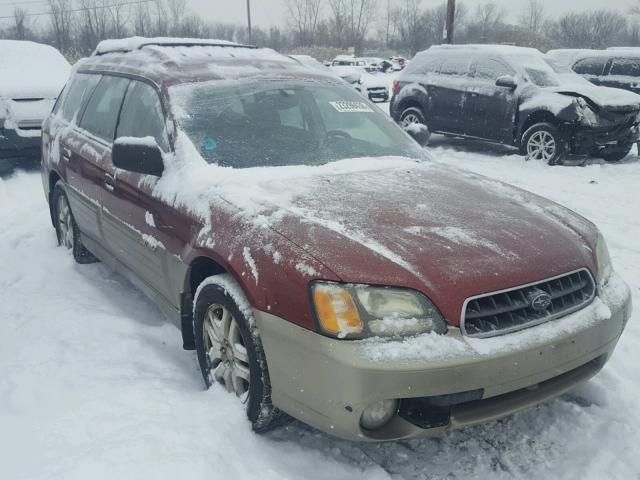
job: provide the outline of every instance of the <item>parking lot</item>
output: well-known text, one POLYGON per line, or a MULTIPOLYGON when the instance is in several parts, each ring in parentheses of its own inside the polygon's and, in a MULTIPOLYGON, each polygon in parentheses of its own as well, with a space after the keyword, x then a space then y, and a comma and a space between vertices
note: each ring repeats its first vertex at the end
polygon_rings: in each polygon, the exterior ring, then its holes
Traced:
MULTIPOLYGON (((183 351, 179 332, 132 286, 101 264, 78 266, 66 250, 58 247, 43 195, 39 171, 18 171, 0 180, 0 221, 4 227, 0 240, 0 299, 4 314, 0 332, 0 426, 16 435, 2 437, 0 460, 4 478, 17 479, 181 478, 187 470, 190 478, 422 479, 439 478, 636 478, 640 463, 636 454, 640 435, 638 368, 640 364, 640 313, 635 313, 611 361, 595 379, 560 398, 512 417, 427 440, 372 445, 348 443, 332 438, 296 422, 265 436, 253 435, 240 404, 218 385, 205 392, 194 352, 183 351)), ((615 268, 632 288, 635 305, 640 305, 640 191, 640 163, 634 154, 618 165, 592 160, 584 167, 551 167, 539 162, 526 162, 511 150, 435 137, 430 148, 435 161, 459 166, 518 186, 566 205, 596 223, 607 238, 615 268)))

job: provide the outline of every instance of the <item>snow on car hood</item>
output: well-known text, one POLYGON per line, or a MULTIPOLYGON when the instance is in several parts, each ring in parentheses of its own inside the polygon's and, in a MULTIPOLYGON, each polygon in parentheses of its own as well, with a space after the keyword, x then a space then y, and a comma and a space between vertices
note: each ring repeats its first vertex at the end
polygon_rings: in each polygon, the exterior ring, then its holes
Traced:
MULTIPOLYGON (((593 250, 597 232, 590 222, 554 203, 518 189, 477 175, 432 162, 393 157, 350 159, 319 166, 309 166, 231 169, 199 162, 184 162, 185 158, 200 158, 195 148, 184 134, 179 133, 176 150, 180 160, 170 163, 154 188, 154 194, 171 204, 188 209, 211 225, 212 205, 226 205, 237 218, 242 217, 250 230, 268 228, 277 231, 323 264, 345 282, 396 285, 418 289, 428 294, 449 320, 455 322, 464 299, 472 295, 533 282, 585 267, 595 271, 593 250)), ((243 234, 246 242, 261 236, 248 231, 243 234)))
POLYGON ((640 95, 625 90, 614 88, 597 86, 589 83, 578 83, 571 82, 555 87, 551 87, 545 88, 545 90, 565 95, 585 97, 601 108, 612 111, 629 111, 640 110, 640 95))
POLYGON ((36 98, 55 99, 63 88, 68 78, 71 68, 60 52, 51 46, 25 41, 0 40, 0 98, 19 99, 31 99, 36 98))

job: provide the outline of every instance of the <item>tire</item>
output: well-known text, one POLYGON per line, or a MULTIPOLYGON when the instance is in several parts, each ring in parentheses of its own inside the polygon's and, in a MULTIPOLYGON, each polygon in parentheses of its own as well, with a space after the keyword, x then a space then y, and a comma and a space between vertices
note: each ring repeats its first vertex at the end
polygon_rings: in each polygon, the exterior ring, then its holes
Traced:
POLYGON ((630 152, 634 144, 630 144, 628 145, 624 145, 613 147, 606 147, 598 153, 598 156, 603 159, 607 162, 616 163, 624 159, 630 152))
POLYGON ((253 431, 260 433, 268 431, 280 425, 285 417, 283 413, 276 409, 271 402, 271 390, 267 365, 258 330, 253 318, 246 315, 247 309, 239 308, 238 302, 248 303, 240 288, 230 275, 223 274, 207 278, 198 289, 194 302, 194 328, 197 357, 206 387, 208 388, 214 383, 219 383, 230 392, 235 394, 246 407, 247 418, 251 421, 253 431), (242 299, 236 300, 240 294, 242 299))
POLYGON ((401 115, 398 123, 404 128, 410 124, 415 123, 419 123, 424 125, 428 127, 427 123, 426 118, 421 109, 414 107, 409 107, 404 109, 401 115))
POLYGON ((522 146, 527 160, 540 160, 545 161, 550 165, 555 165, 562 164, 567 155, 568 151, 567 141, 556 126, 550 123, 544 122, 535 124, 525 131, 522 138, 522 146))
POLYGON ((59 245, 64 247, 72 251, 75 261, 80 264, 86 264, 95 263, 99 261, 82 243, 79 230, 71 210, 66 192, 62 184, 59 182, 55 184, 52 199, 52 209, 55 229, 59 245))

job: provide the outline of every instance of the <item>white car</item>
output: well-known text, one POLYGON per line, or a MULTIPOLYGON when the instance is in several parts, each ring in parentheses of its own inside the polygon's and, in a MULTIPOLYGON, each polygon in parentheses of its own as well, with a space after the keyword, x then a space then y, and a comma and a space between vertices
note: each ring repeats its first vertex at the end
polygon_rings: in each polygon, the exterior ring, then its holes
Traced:
POLYGON ((388 101, 390 97, 389 90, 388 81, 385 75, 379 74, 372 74, 366 71, 364 67, 344 66, 331 66, 330 71, 350 84, 357 90, 361 92, 371 100, 384 102, 388 101))
POLYGON ((28 41, 0 40, 0 163, 4 165, 17 159, 38 158, 40 154, 41 125, 50 113, 59 94, 67 81, 71 68, 69 64, 59 51, 50 46, 28 41))

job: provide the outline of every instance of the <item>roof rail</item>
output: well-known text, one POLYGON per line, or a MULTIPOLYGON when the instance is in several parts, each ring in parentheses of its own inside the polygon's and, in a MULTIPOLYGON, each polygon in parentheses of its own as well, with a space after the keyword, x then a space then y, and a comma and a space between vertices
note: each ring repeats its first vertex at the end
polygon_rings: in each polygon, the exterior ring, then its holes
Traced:
POLYGON ((193 39, 165 38, 154 38, 132 37, 132 38, 113 40, 106 40, 99 43, 96 48, 93 54, 95 56, 110 53, 124 53, 142 49, 149 46, 170 47, 185 47, 208 46, 220 47, 258 49, 258 46, 240 44, 219 40, 193 39))

